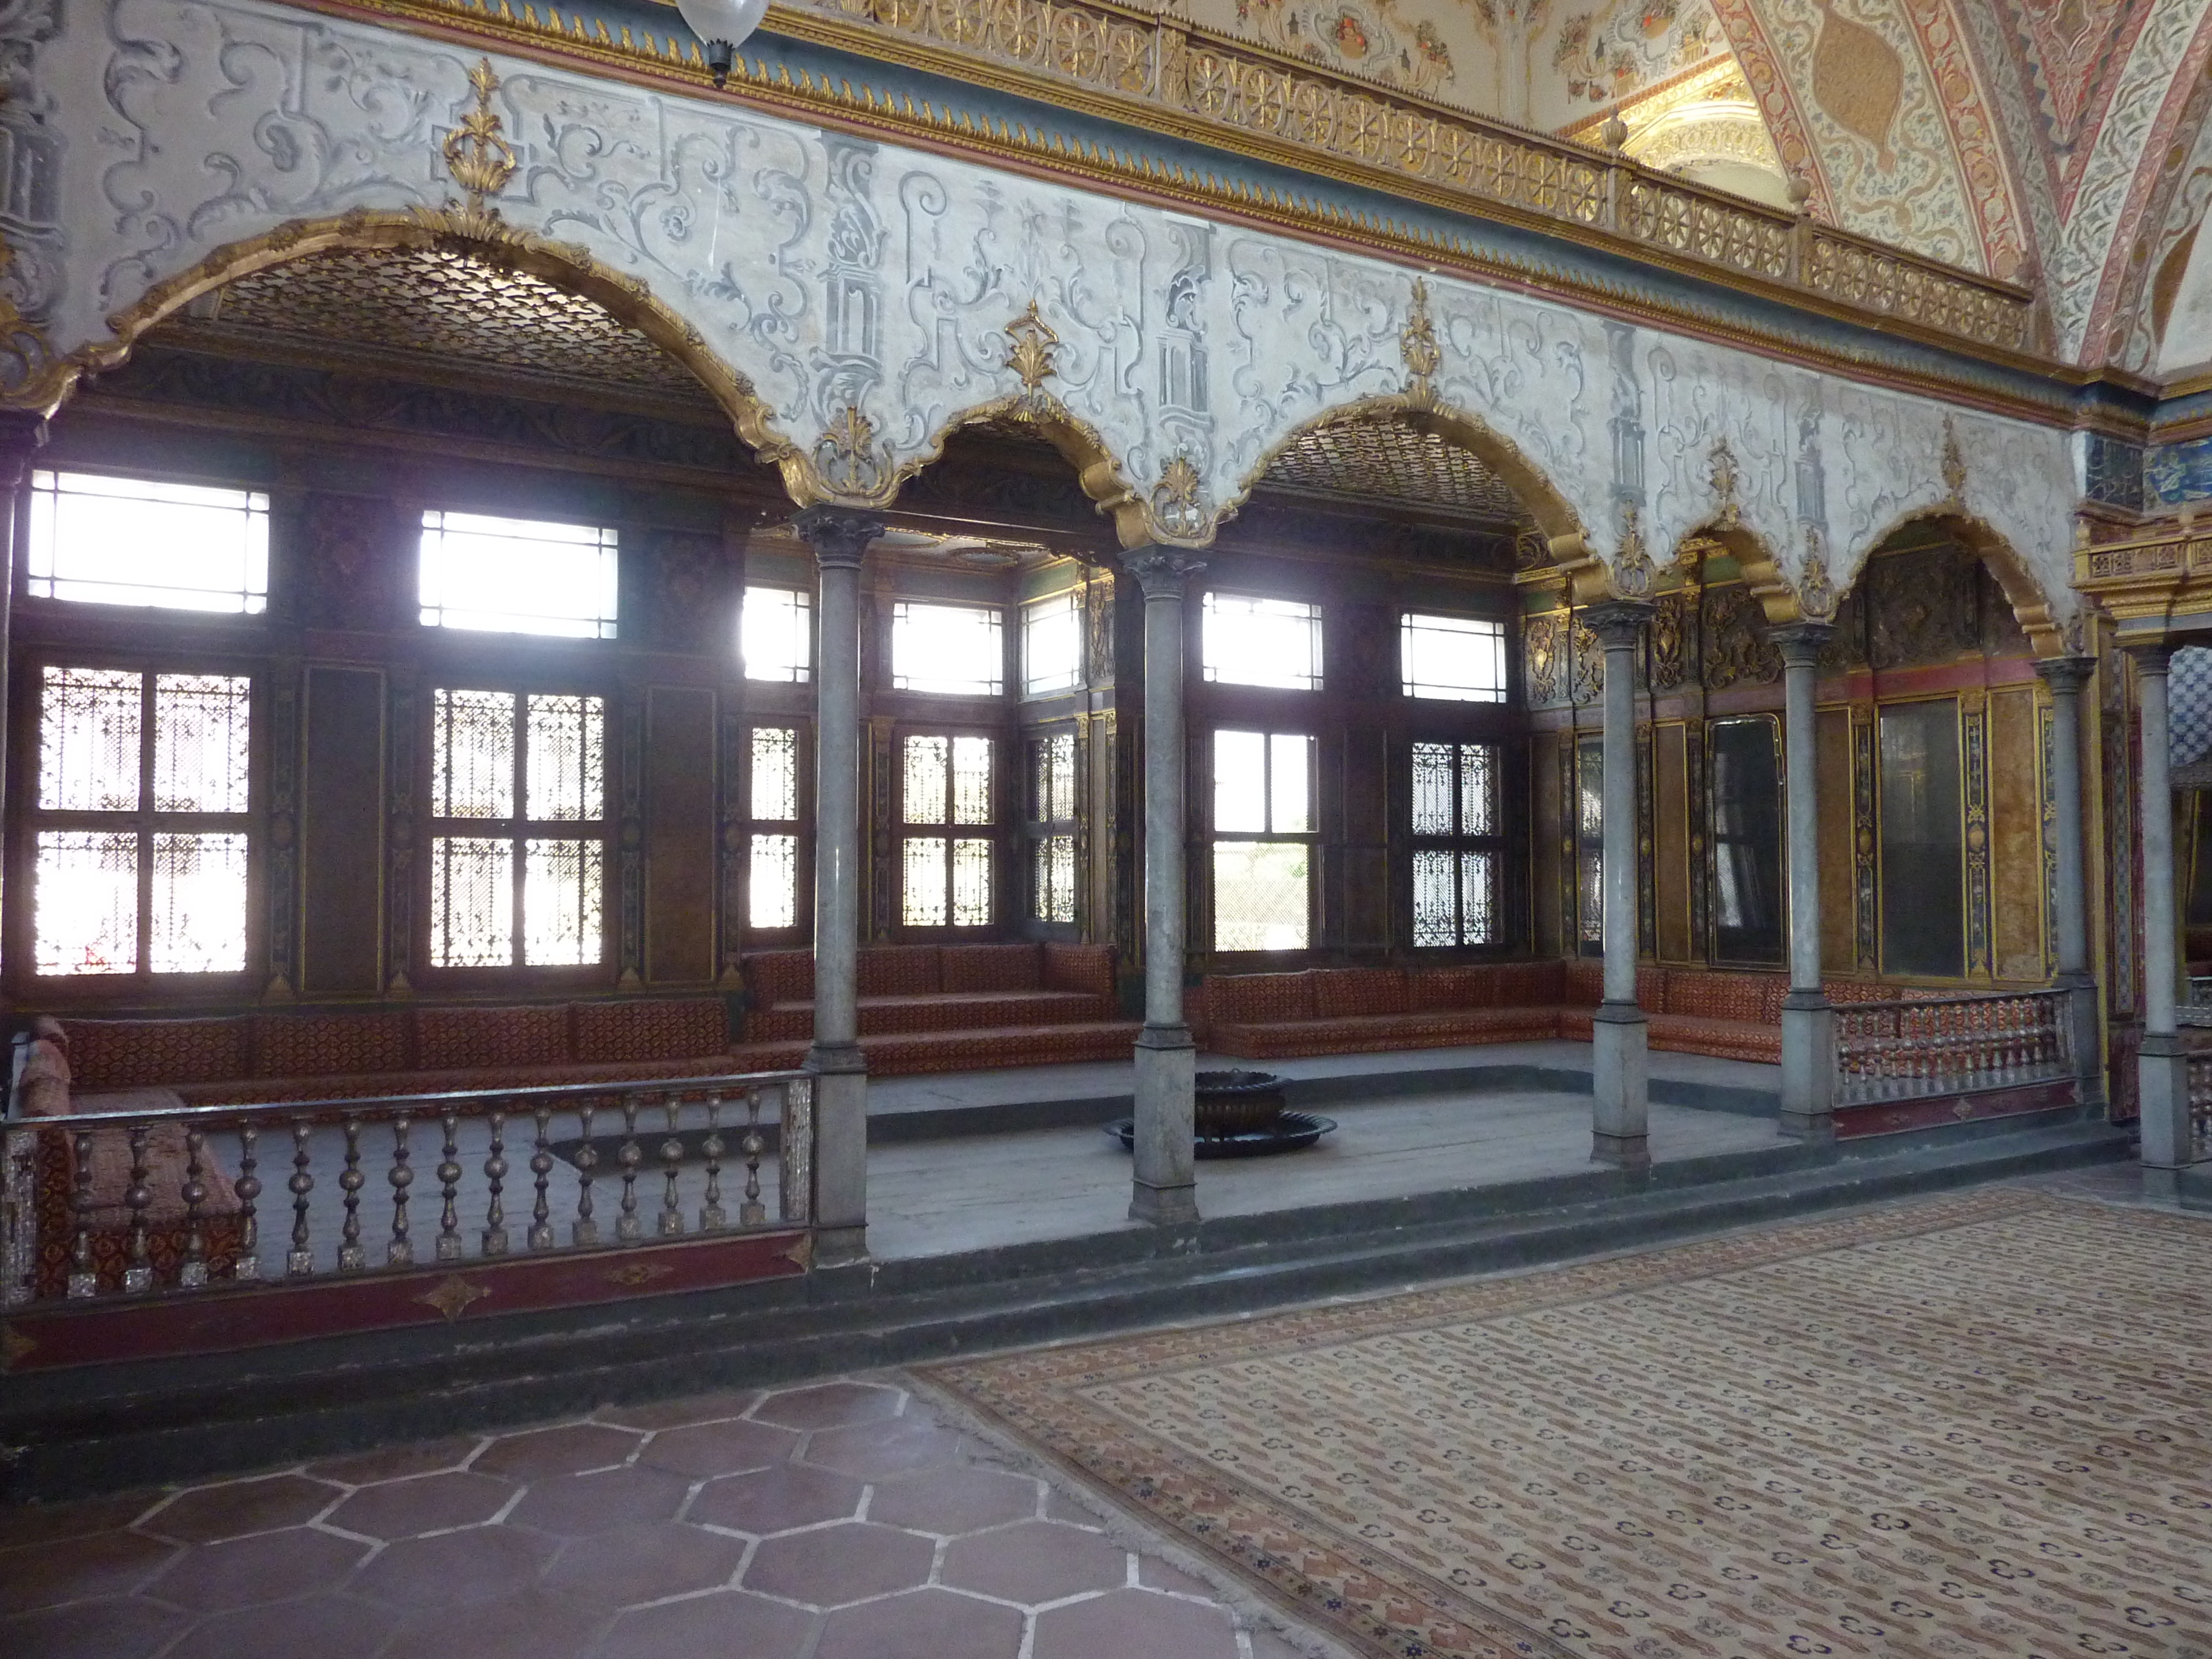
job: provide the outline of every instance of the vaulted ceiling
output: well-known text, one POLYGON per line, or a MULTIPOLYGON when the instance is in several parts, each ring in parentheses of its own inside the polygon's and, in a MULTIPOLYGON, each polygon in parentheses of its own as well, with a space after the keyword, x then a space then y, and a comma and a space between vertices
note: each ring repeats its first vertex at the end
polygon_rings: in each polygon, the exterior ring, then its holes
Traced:
POLYGON ((2212 194, 2212 137, 2207 137, 2212 0, 1168 0, 1169 9, 1336 70, 1528 126, 1594 142, 1616 110, 1630 130, 1629 153, 1707 183, 1780 204, 1793 178, 1810 188, 1809 210, 1821 220, 1970 269, 2028 282, 2046 296, 2052 346, 2067 359, 2169 379, 2212 362, 2212 239, 2196 235, 2212 194))

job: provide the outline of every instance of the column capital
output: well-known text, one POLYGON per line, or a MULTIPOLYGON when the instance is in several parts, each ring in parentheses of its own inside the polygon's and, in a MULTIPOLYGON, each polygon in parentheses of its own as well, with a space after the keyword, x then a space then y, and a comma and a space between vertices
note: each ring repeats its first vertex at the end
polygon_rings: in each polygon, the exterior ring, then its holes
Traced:
POLYGON ((2155 678, 2165 678, 2168 672, 2172 657, 2179 647, 2173 641, 2160 641, 2153 643, 2127 645, 2123 647, 2134 660, 2139 675, 2155 678))
POLYGON ((1581 623, 1595 635, 1603 648, 1608 652, 1632 648, 1638 641, 1640 632, 1656 613, 1656 606, 1650 601, 1621 599, 1606 600, 1588 607, 1580 613, 1581 623))
POLYGON ((1785 667, 1796 666, 1810 667, 1817 665, 1819 655, 1835 634, 1835 625, 1830 622, 1808 620, 1782 624, 1767 629, 1767 637, 1778 647, 1785 667))
POLYGON ((884 532, 885 524, 880 516, 867 511, 830 506, 817 506, 802 510, 789 521, 793 529, 811 546, 820 567, 858 568, 870 544, 884 532))
POLYGON ((1191 550, 1157 544, 1124 551, 1121 556, 1121 569, 1135 579, 1146 599, 1181 599, 1188 579, 1204 570, 1206 564, 1191 550))
POLYGON ((2056 693, 2077 694, 2087 683, 2096 669, 2096 658, 2082 655, 2040 659, 2034 664, 2035 672, 2056 693))

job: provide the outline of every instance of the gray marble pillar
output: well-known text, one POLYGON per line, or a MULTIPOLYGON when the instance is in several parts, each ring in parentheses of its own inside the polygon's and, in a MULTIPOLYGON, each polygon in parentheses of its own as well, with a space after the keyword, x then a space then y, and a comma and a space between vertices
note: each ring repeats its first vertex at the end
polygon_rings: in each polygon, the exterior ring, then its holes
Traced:
POLYGON ((1634 654, 1655 607, 1644 601, 1613 600, 1591 606, 1582 617, 1604 650, 1602 890, 1603 1000, 1594 1015, 1593 1071, 1594 1089, 1593 1158, 1635 1169, 1648 1165, 1648 1022, 1637 1003, 1637 836, 1633 689, 1634 654))
POLYGON ((2162 644, 2134 648, 2140 707, 2142 843, 2144 948, 2143 1002, 2144 1028, 2140 1053, 2141 1158, 2150 1190, 2170 1190, 2176 1172, 2195 1158, 2187 1082, 2187 1060, 2177 1028, 2177 930, 2168 708, 2168 667, 2172 647, 2162 644))
POLYGON ((2094 674, 2095 658, 2081 655, 2039 660, 2036 670, 2050 688, 2052 709, 2051 784, 2053 797, 2055 884, 2056 985, 2069 992, 2069 1015, 2079 1097, 2083 1106, 2102 1106, 2106 1094, 2099 1045, 2098 992, 2089 968, 2081 757, 2081 695, 2094 674))
POLYGON ((815 552, 819 575, 816 659, 817 731, 814 1036, 804 1065, 815 1075, 817 1138, 815 1172, 816 1261, 826 1264, 858 1260, 866 1255, 866 1065, 857 1041, 857 976, 863 836, 860 816, 860 604, 862 563, 868 544, 884 531, 881 520, 866 513, 824 507, 806 509, 792 522, 815 552))
POLYGON ((1779 1127, 1784 1134, 1815 1140, 1831 1139, 1834 1133, 1835 1053, 1834 1014, 1822 985, 1819 849, 1819 818, 1815 683, 1819 654, 1833 634, 1832 623, 1802 622, 1774 629, 1769 635, 1782 652, 1785 678, 1786 859, 1789 879, 1790 988, 1782 1007, 1782 1088, 1779 1127))
POLYGON ((1184 1018, 1182 992, 1185 958, 1183 643, 1186 582, 1204 566, 1188 550, 1155 545, 1124 553, 1121 568, 1139 584, 1145 599, 1144 761, 1145 1024, 1135 1043, 1135 1126, 1131 1218, 1166 1225, 1196 1221, 1194 1136, 1195 1048, 1184 1018))

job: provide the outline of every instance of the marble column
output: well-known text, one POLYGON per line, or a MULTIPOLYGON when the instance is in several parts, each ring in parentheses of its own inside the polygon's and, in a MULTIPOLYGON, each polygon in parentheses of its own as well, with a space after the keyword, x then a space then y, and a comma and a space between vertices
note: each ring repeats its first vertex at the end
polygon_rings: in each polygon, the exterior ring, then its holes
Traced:
POLYGON ((1592 606, 1582 615, 1604 651, 1602 887, 1603 999, 1593 1018, 1593 1158, 1634 1169, 1648 1166, 1648 1022, 1637 1003, 1637 836, 1633 686, 1634 655, 1654 608, 1649 602, 1613 599, 1592 606))
POLYGON ((1204 566, 1188 551, 1156 545, 1124 553, 1121 568, 1138 582, 1144 595, 1144 765, 1145 1023, 1135 1045, 1135 1122, 1131 1219, 1165 1225, 1197 1220, 1194 1153, 1195 1045, 1184 1019, 1182 990, 1185 959, 1183 641, 1186 582, 1204 566))
POLYGON ((2140 708, 2140 799, 2145 956, 2143 982, 2144 1028, 2140 1051, 2141 1158, 2150 1190, 2171 1189, 2174 1173, 2194 1160, 2186 1059, 2177 1026, 2177 932, 2167 673, 2172 647, 2161 644, 2134 648, 2140 708))
POLYGON ((2095 658, 2081 655, 2039 660, 2036 670, 2050 688, 2052 712, 2051 776, 2054 816, 2056 976, 2053 983, 2069 993, 2069 1016, 2079 1098, 2084 1106, 2101 1106, 2106 1096, 2099 1046, 2098 990, 2089 970, 2081 759, 2081 694, 2094 675, 2095 658))
MULTIPOLYGON (((21 489, 27 477, 32 459, 48 440, 48 424, 46 417, 19 411, 0 411, 0 707, 9 706, 10 659, 10 617, 15 571, 22 558, 16 531, 26 517, 20 510, 21 489)), ((8 750, 5 723, 0 723, 0 778, 5 778, 8 750)), ((0 1010, 12 1006, 8 999, 0 994, 0 1010)))
POLYGON ((859 1260, 866 1255, 866 1065, 857 1041, 857 975, 864 837, 860 819, 860 605, 862 563, 868 545, 884 529, 881 520, 866 513, 820 506, 799 514, 792 524, 815 552, 819 575, 814 675, 817 696, 814 1037, 804 1064, 815 1075, 817 1137, 814 1205, 817 1262, 829 1264, 859 1260))
POLYGON ((1789 879, 1790 988, 1782 1006, 1782 1087, 1779 1124, 1782 1133, 1812 1140, 1832 1139, 1835 1072, 1834 1014, 1822 986, 1819 850, 1819 819, 1815 683, 1819 655, 1834 632, 1831 623, 1802 622, 1770 630, 1784 660, 1785 681, 1786 858, 1789 879))

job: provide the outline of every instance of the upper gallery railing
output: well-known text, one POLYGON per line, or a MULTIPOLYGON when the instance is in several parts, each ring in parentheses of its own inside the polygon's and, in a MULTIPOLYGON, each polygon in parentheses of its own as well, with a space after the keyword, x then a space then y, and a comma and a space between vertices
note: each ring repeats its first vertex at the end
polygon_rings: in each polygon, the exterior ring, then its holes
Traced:
POLYGON ((1837 1071, 1836 1106, 1842 1107, 2071 1079, 2075 1072, 2068 990, 2054 989, 1838 1005, 1835 1008, 1837 1071))
MULTIPOLYGON (((1334 174, 1484 215, 1601 234, 1668 262, 1744 277, 2002 349, 2033 349, 2032 295, 2014 284, 1969 273, 1790 213, 1683 181, 1624 157, 1465 113, 1408 94, 1387 91, 1172 19, 1101 0, 807 0, 776 7, 769 26, 782 33, 931 69, 954 57, 961 76, 1215 143, 1310 170, 1323 157, 1334 174), (865 20, 872 32, 854 31, 848 20, 865 20)), ((457 0, 464 7, 501 0, 457 0)))
POLYGON ((629 1085, 604 1083, 344 1100, 9 1118, 4 1125, 4 1176, 0 1177, 0 1306, 113 1299, 267 1283, 298 1283, 439 1264, 506 1260, 753 1230, 802 1229, 809 1226, 814 1129, 809 1074, 770 1072, 629 1085))

